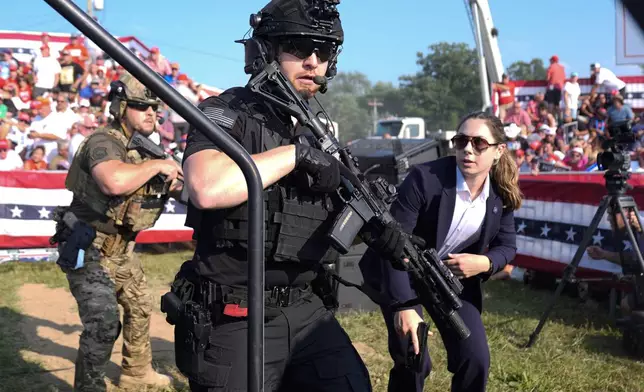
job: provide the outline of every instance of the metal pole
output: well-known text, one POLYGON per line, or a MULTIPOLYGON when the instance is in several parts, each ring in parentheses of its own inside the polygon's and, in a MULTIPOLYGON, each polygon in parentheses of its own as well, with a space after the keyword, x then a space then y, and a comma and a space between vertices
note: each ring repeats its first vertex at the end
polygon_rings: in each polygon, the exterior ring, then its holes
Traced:
POLYGON ((470 0, 470 6, 472 13, 472 17, 474 25, 474 30, 479 61, 479 73, 481 88, 483 110, 488 110, 491 106, 489 87, 485 57, 483 51, 483 46, 480 27, 480 16, 476 0, 470 0))
POLYGON ((264 297, 264 219, 263 186, 260 174, 250 155, 226 132, 209 119, 198 109, 188 101, 91 18, 70 0, 44 0, 48 4, 134 76, 192 125, 201 131, 239 166, 245 177, 248 189, 249 225, 248 236, 249 284, 248 377, 248 387, 250 391, 263 391, 264 297))
POLYGON ((375 97, 373 100, 367 102, 369 106, 373 106, 372 117, 373 127, 371 136, 376 135, 377 131, 378 117, 378 106, 383 106, 383 103, 378 101, 375 97))

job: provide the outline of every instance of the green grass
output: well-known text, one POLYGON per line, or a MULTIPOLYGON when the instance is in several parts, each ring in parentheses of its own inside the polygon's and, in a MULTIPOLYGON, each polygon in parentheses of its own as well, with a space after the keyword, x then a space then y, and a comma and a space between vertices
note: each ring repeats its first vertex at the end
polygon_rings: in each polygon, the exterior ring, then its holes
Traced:
MULTIPOLYGON (((487 329, 492 361, 488 391, 573 392, 644 391, 644 363, 627 357, 621 347, 621 333, 611 327, 603 304, 592 307, 581 304, 578 299, 562 296, 536 344, 530 349, 522 348, 536 325, 541 314, 551 297, 552 292, 534 290, 518 282, 489 282, 485 288, 484 323, 487 329)), ((0 391, 14 391, 49 390, 44 387, 47 382, 46 373, 35 376, 34 372, 42 373, 42 368, 37 364, 25 362, 18 353, 25 345, 17 326, 22 317, 18 308, 17 290, 23 283, 42 283, 52 287, 67 287, 66 279, 54 263, 9 263, 0 267, 0 348, 0 391), (34 385, 41 385, 43 389, 35 389, 34 385), (34 384, 36 379, 41 380, 41 384, 34 384)), ((339 320, 357 345, 369 369, 374 391, 386 391, 391 361, 388 354, 386 329, 379 313, 339 314, 339 320)), ((142 258, 151 288, 155 291, 168 286, 183 261, 190 257, 190 252, 178 252, 169 254, 148 254, 142 258)), ((446 356, 439 334, 435 331, 435 336, 430 338, 430 351, 434 369, 426 384, 425 391, 448 391, 452 375, 447 371, 446 356)), ((164 370, 173 372, 173 363, 158 363, 164 370)))
MULTIPOLYGON (((533 348, 523 348, 552 294, 545 291, 536 291, 518 282, 496 282, 487 283, 483 319, 487 330, 491 356, 489 391, 573 392, 608 391, 644 391, 644 364, 627 357, 621 347, 621 333, 608 325, 607 309, 587 309, 576 300, 565 296, 561 298, 533 348)), ((341 322, 355 342, 364 342, 372 349, 364 356, 371 374, 374 391, 386 391, 390 361, 387 350, 387 335, 379 313, 340 316, 341 322)), ((452 375, 447 370, 446 354, 439 335, 435 330, 435 336, 430 338, 429 348, 433 363, 433 371, 424 391, 448 391, 452 375)))

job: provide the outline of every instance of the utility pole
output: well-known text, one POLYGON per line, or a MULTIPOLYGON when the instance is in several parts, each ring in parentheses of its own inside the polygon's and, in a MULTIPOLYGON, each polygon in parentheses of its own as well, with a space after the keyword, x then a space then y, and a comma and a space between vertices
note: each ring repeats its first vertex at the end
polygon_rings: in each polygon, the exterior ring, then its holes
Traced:
POLYGON ((378 107, 383 105, 384 104, 375 98, 369 101, 368 100, 368 105, 373 107, 372 115, 373 125, 372 136, 376 134, 378 118, 378 107))
POLYGON ((87 0, 87 14, 91 17, 93 17, 93 0, 87 0))

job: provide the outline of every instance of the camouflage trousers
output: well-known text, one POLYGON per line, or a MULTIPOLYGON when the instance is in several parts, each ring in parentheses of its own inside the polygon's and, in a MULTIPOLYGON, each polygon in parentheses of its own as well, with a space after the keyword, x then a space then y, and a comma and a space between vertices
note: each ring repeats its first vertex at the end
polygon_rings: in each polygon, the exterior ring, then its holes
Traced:
POLYGON ((105 368, 109 362, 114 344, 121 331, 120 317, 118 304, 122 305, 124 311, 122 329, 123 334, 122 361, 122 373, 131 376, 143 375, 151 362, 151 351, 149 330, 152 307, 152 301, 140 260, 134 256, 134 241, 125 242, 122 250, 107 256, 100 250, 106 235, 99 234, 93 245, 86 252, 84 267, 77 270, 63 269, 67 276, 70 289, 78 304, 79 314, 84 329, 80 337, 75 369, 74 391, 106 391, 105 368))

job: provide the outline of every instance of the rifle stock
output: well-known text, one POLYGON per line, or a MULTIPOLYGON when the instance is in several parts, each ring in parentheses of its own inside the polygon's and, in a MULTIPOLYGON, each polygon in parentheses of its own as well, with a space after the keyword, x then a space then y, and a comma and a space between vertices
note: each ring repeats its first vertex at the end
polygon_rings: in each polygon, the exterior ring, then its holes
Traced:
MULTIPOLYGON (((366 225, 380 230, 395 220, 389 211, 389 207, 397 195, 396 187, 380 177, 375 181, 367 181, 355 164, 355 160, 347 149, 342 147, 314 113, 307 102, 303 100, 290 82, 281 72, 277 63, 266 64, 263 70, 249 81, 248 86, 251 90, 295 117, 301 125, 309 128, 315 137, 316 143, 321 150, 339 159, 341 163, 342 186, 337 193, 344 203, 343 209, 336 219, 328 237, 339 252, 346 254, 354 240, 366 225)), ((461 339, 466 339, 471 333, 457 312, 462 305, 458 296, 463 291, 463 286, 442 262, 434 249, 422 250, 412 240, 412 236, 404 232, 405 242, 402 260, 389 260, 394 268, 408 272, 421 303, 438 322, 442 322, 461 339)))

